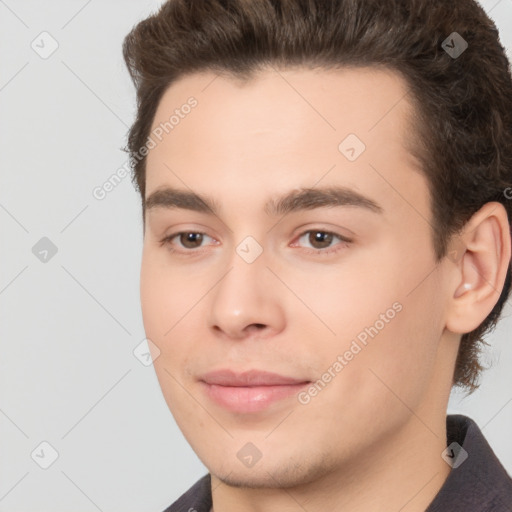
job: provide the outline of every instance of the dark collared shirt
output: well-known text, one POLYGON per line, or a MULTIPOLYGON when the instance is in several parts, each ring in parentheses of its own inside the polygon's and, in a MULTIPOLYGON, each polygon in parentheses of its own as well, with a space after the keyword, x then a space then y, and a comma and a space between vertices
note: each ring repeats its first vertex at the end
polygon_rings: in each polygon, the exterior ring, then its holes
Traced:
MULTIPOLYGON (((454 460, 452 469, 447 479, 425 512, 512 512, 512 480, 496 456, 477 425, 472 419, 463 415, 447 415, 447 446, 452 448, 447 450, 447 457, 454 460), (458 466, 457 461, 465 457, 464 452, 457 452, 457 446, 452 446, 454 442, 461 446, 467 453, 467 458, 458 466)), ((163 512, 209 512, 212 506, 211 485, 210 473, 199 480, 175 502, 163 512)))

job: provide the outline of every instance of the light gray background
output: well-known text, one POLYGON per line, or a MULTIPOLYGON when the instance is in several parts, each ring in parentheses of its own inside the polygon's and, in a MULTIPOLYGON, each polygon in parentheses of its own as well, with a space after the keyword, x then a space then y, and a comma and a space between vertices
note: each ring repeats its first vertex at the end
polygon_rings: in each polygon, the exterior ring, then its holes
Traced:
MULTIPOLYGON (((1 340, 0 377, 0 511, 16 512, 111 511, 161 511, 207 471, 184 440, 165 404, 152 367, 143 365, 132 352, 145 338, 141 318, 138 287, 142 234, 139 200, 128 176, 101 201, 94 198, 92 192, 127 162, 126 154, 120 150, 134 115, 134 91, 122 60, 120 43, 133 25, 158 7, 161 1, 93 0, 54 1, 0 0, 0 134, 1 181, 0 192, 1 252, 0 276, 1 340), (39 260, 31 250, 42 237, 48 237, 59 251, 45 263, 39 260), (49 469, 42 469, 36 462, 50 461, 51 450, 40 443, 49 442, 59 454, 49 469), (40 53, 49 52, 53 39, 60 45, 52 55, 44 59, 31 47, 32 41, 40 53)), ((494 367, 485 373, 481 390, 465 400, 454 393, 448 412, 461 412, 474 418, 508 471, 512 474, 512 385, 511 304, 506 305, 505 318, 491 338, 484 360, 494 367)), ((500 29, 502 42, 512 56, 512 0, 490 0, 482 3, 500 29)))

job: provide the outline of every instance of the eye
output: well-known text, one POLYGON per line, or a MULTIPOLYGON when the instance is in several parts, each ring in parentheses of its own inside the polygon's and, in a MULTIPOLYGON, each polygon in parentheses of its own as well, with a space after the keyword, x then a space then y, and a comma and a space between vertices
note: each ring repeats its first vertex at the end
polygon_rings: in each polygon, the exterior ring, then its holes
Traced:
POLYGON ((343 248, 348 246, 352 241, 349 239, 339 234, 333 232, 316 229, 303 232, 299 237, 298 240, 304 243, 309 243, 313 250, 308 252, 315 254, 328 254, 337 252, 343 248), (341 243, 334 246, 331 245, 337 238, 341 243))
MULTIPOLYGON (((309 244, 312 249, 305 251, 314 254, 328 254, 335 253, 349 245, 353 241, 341 235, 330 231, 318 229, 304 231, 298 239, 300 245, 305 244, 309 244), (332 244, 337 239, 340 243, 333 246, 332 244)), ((187 231, 182 231, 167 236, 160 241, 161 245, 167 245, 171 252, 192 253, 204 247, 203 242, 207 239, 215 240, 207 234, 201 232, 187 231), (176 244, 178 248, 175 248, 176 244)), ((298 245, 295 243, 290 245, 294 247, 298 245)))
MULTIPOLYGON (((204 233, 200 232, 178 232, 167 236, 161 241, 161 245, 168 245, 171 251, 177 251, 172 247, 175 237, 179 243, 178 246, 181 249, 185 249, 184 253, 185 252, 190 252, 195 249, 201 248, 202 242, 207 238, 213 239, 204 233)), ((180 252, 179 250, 176 252, 180 252)))

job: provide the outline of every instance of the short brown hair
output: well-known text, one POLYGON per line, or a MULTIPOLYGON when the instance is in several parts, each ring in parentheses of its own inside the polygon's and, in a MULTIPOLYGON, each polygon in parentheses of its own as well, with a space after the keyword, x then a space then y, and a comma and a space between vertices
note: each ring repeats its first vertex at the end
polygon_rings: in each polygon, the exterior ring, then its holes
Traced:
MULTIPOLYGON (((504 205, 511 224, 512 202, 506 192, 512 186, 512 81, 509 64, 496 27, 479 4, 472 0, 452 0, 446 3, 421 0, 169 0, 153 15, 137 24, 124 40, 123 55, 137 91, 137 116, 128 136, 127 150, 131 159, 134 182, 141 194, 144 211, 146 157, 140 157, 139 150, 147 140, 158 104, 166 89, 176 80, 192 72, 210 70, 245 79, 269 64, 284 66, 301 65, 320 68, 379 66, 396 71, 404 77, 410 90, 415 113, 415 144, 409 149, 417 157, 428 180, 433 220, 432 239, 437 261, 446 256, 449 241, 458 233, 473 214, 487 202, 497 201, 504 205), (443 42, 455 32, 468 44, 467 49, 457 58, 445 51, 443 42)), ((479 358, 483 336, 494 328, 512 287, 510 261, 504 287, 494 309, 477 329, 463 335, 454 371, 453 384, 475 391, 482 368, 479 358)))

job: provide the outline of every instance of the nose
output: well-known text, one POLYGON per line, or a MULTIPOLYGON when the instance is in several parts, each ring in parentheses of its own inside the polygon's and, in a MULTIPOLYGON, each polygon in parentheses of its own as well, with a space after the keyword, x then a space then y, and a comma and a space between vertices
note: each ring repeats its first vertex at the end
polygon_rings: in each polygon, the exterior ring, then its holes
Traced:
POLYGON ((267 259, 262 255, 250 264, 236 254, 230 260, 230 268, 209 295, 208 314, 209 327, 215 331, 217 335, 232 339, 240 340, 252 337, 267 338, 283 330, 285 325, 284 298, 285 291, 274 274, 267 266, 267 259))

